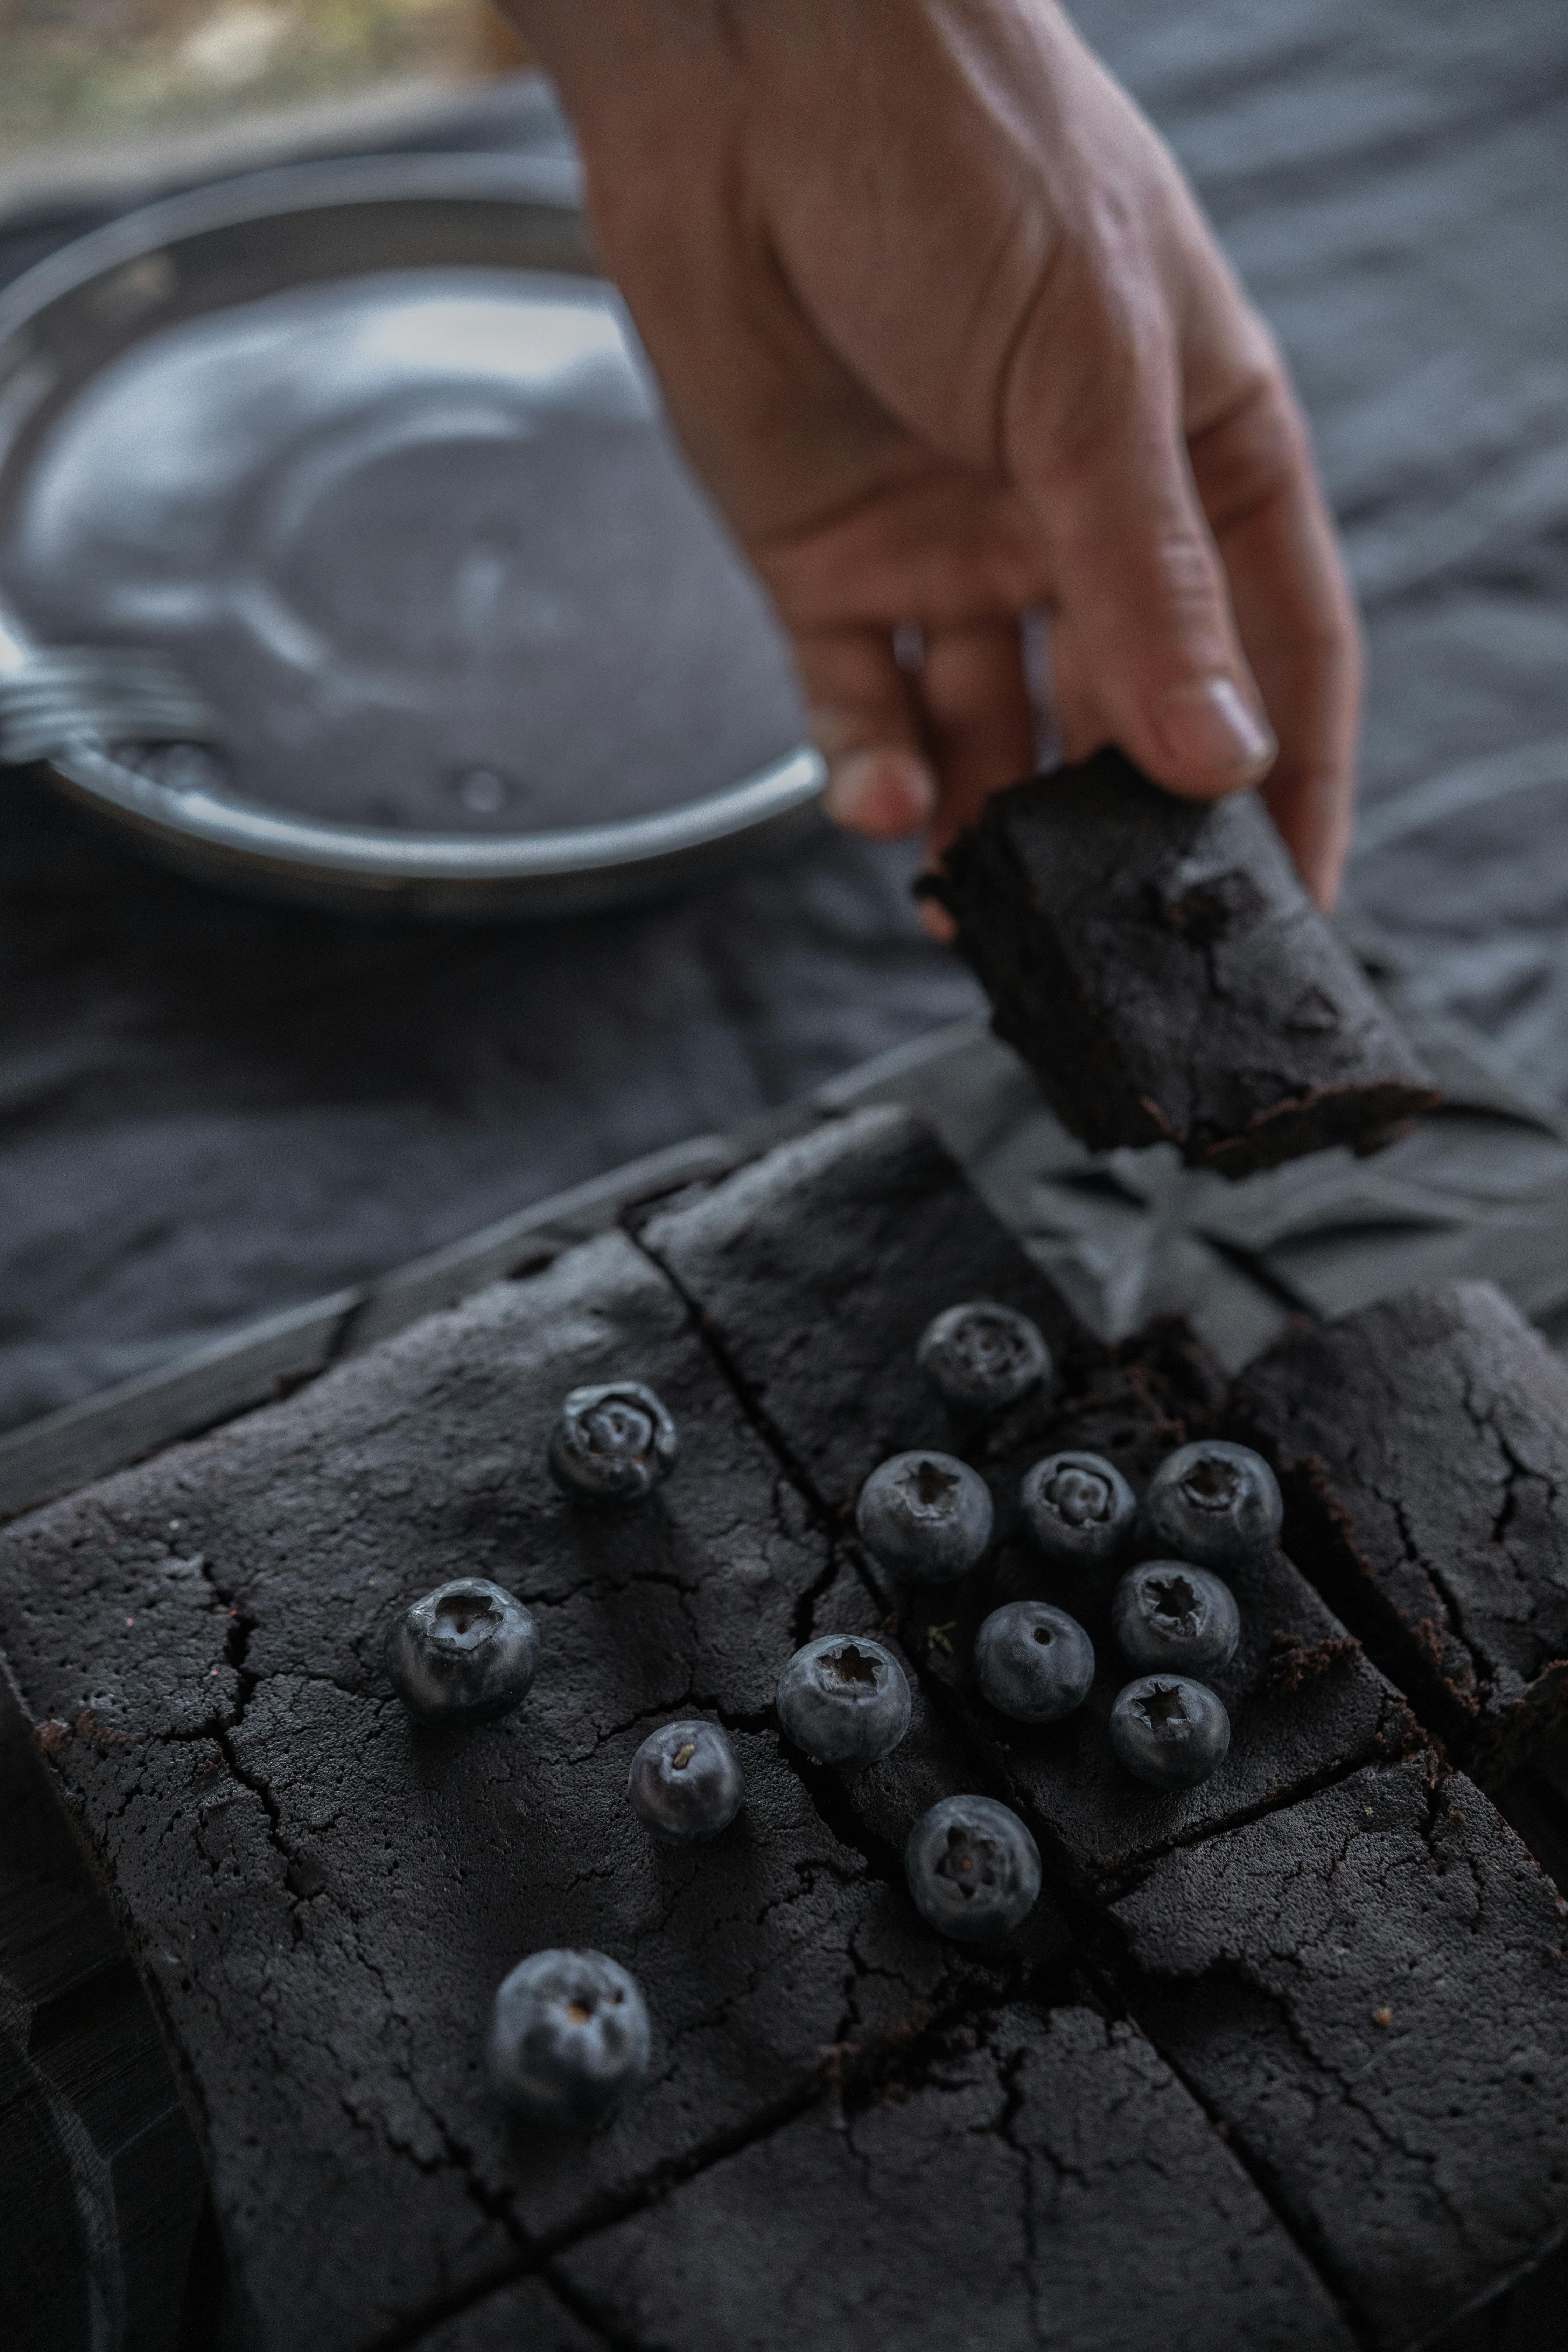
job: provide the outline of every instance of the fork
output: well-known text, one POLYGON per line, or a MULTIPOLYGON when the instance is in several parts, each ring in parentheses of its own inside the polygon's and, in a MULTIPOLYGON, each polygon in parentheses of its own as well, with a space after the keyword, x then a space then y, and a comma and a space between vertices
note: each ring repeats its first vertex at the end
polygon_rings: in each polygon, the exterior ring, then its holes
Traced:
POLYGON ((159 742, 215 740, 219 731, 214 714, 199 692, 167 656, 130 647, 16 647, 16 658, 0 667, 0 764, 27 765, 84 737, 100 747, 121 741, 159 742))

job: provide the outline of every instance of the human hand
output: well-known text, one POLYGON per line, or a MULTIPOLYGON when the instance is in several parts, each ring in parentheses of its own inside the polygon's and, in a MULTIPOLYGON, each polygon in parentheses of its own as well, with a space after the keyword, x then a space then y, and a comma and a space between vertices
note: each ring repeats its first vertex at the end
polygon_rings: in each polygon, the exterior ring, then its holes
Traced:
POLYGON ((1332 901, 1350 828, 1361 671, 1357 626, 1298 407, 1268 332, 1243 298, 1174 160, 1050 0, 510 0, 562 89, 582 139, 595 227, 660 378, 674 425, 772 594, 793 643, 838 821, 876 836, 927 830, 933 856, 994 789, 1035 766, 1035 730, 1019 621, 1048 613, 1053 715, 1068 758, 1113 740, 1155 781, 1198 799, 1258 782, 1313 895, 1332 901))

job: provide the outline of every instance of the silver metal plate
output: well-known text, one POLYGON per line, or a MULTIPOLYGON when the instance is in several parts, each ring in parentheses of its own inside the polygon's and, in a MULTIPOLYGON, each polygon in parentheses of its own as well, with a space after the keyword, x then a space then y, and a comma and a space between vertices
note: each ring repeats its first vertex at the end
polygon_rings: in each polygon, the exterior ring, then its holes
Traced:
POLYGON ((822 783, 781 633, 668 435, 637 336, 593 255, 570 167, 541 159, 460 156, 364 160, 276 171, 150 207, 55 255, 0 299, 0 677, 40 646, 140 647, 172 659, 217 716, 219 743, 114 747, 79 738, 50 761, 59 782, 176 861, 243 887, 430 914, 551 913, 644 895, 813 816, 822 783))

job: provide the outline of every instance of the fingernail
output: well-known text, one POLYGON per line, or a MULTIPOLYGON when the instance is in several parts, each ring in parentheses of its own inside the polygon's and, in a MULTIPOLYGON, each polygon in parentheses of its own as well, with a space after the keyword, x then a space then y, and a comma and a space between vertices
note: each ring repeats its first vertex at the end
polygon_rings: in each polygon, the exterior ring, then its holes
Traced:
POLYGON ((895 838, 916 832, 930 821, 936 803, 936 782, 927 764, 914 754, 879 747, 848 754, 833 766, 824 798, 825 812, 837 824, 874 838, 895 838))
POLYGON ((1192 781, 1205 778, 1226 782, 1248 781, 1264 772, 1276 756, 1278 744, 1229 677, 1220 676, 1171 689, 1153 705, 1151 714, 1163 751, 1173 766, 1192 781))

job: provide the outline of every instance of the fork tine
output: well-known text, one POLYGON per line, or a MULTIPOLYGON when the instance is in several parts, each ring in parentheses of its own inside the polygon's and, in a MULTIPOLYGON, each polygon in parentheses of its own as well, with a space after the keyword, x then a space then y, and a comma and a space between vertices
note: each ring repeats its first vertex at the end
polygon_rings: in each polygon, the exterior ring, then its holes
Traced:
POLYGON ((163 655, 129 648, 41 648, 8 677, 0 677, 0 764, 28 764, 73 740, 87 738, 102 744, 117 740, 213 740, 219 733, 210 708, 173 661, 163 655))

